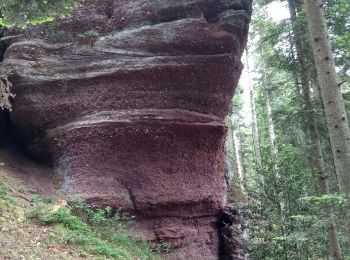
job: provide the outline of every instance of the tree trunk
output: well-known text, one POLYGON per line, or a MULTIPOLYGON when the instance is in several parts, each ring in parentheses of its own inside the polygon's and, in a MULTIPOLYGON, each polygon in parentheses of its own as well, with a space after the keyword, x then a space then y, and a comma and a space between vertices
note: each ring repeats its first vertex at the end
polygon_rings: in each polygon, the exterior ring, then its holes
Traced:
POLYGON ((248 85, 250 96, 250 103, 252 122, 252 131, 254 147, 255 160, 259 169, 262 165, 262 162, 261 155, 259 139, 259 133, 257 119, 255 103, 254 91, 253 88, 250 75, 250 70, 248 56, 248 50, 247 48, 245 52, 246 60, 246 67, 248 79, 248 85))
POLYGON ((238 160, 237 156, 235 140, 234 135, 234 127, 235 127, 233 122, 233 118, 232 114, 229 118, 231 138, 232 152, 232 157, 233 165, 232 163, 233 173, 233 179, 236 179, 236 181, 239 177, 239 173, 237 161, 238 160))
MULTIPOLYGON (((232 137, 234 148, 236 160, 236 164, 239 182, 242 193, 245 194, 245 173, 244 169, 243 162, 242 154, 240 153, 241 149, 241 145, 240 141, 239 136, 235 127, 232 127, 232 137)), ((231 120, 233 119, 232 117, 231 120)), ((232 124, 233 126, 233 121, 232 124)))
POLYGON ((330 138, 336 171, 339 182, 338 183, 340 191, 349 194, 350 192, 350 131, 342 95, 340 86, 338 85, 334 57, 331 48, 326 22, 322 6, 321 0, 306 0, 305 6, 312 49, 315 58, 319 84, 325 109, 327 124, 329 130, 330 138))
POLYGON ((273 121, 272 116, 272 111, 270 97, 270 93, 268 92, 266 96, 266 104, 267 114, 268 124, 269 140, 271 152, 271 155, 276 158, 278 151, 275 140, 276 138, 273 121))
MULTIPOLYGON (((277 159, 278 149, 276 145, 276 136, 275 131, 272 114, 272 110, 269 91, 267 91, 266 98, 266 107, 268 123, 269 142, 270 146, 271 156, 273 160, 277 159)), ((273 167, 275 175, 276 183, 276 189, 279 201, 279 204, 282 221, 283 220, 285 219, 286 211, 286 204, 283 198, 283 192, 280 188, 279 185, 281 177, 279 171, 278 166, 276 161, 274 161, 273 167)))
MULTIPOLYGON (((289 9, 292 23, 293 23, 293 31, 295 38, 296 50, 298 57, 300 74, 301 78, 303 97, 304 97, 305 109, 307 117, 307 128, 310 136, 313 167, 317 172, 320 194, 325 195, 330 193, 328 177, 326 174, 324 160, 316 118, 314 112, 310 94, 310 82, 307 64, 307 60, 305 50, 305 45, 301 39, 304 32, 303 28, 297 25, 297 17, 296 8, 294 0, 288 0, 289 9)), ((341 252, 333 209, 331 204, 328 203, 323 206, 324 213, 328 223, 327 232, 332 256, 336 259, 342 259, 342 254, 341 252)))

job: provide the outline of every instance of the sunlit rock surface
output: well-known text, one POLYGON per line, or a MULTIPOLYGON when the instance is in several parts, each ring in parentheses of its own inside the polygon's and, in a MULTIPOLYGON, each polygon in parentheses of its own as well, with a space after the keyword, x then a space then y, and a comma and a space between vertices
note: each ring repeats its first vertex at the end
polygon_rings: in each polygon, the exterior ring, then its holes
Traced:
POLYGON ((90 203, 120 207, 137 216, 135 233, 153 241, 164 240, 169 241, 174 249, 165 259, 218 259, 220 254, 220 239, 218 224, 226 202, 224 142, 226 130, 223 120, 226 115, 242 69, 240 60, 246 41, 252 3, 248 0, 89 0, 70 18, 45 26, 26 30, 23 37, 9 43, 1 69, 9 74, 14 86, 13 91, 16 95, 11 116, 18 138, 31 154, 42 160, 51 161, 56 175, 63 177, 62 190, 69 195, 77 194, 87 199, 90 203))

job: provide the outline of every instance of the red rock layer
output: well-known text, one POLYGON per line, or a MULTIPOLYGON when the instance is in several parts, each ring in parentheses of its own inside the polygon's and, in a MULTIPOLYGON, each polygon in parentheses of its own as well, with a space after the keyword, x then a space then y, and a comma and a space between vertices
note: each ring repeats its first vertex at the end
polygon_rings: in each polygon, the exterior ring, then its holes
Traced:
POLYGON ((226 130, 223 122, 240 75, 242 66, 240 59, 246 41, 251 5, 250 0, 188 0, 184 1, 162 0, 89 0, 70 17, 54 24, 26 30, 24 38, 10 44, 0 68, 10 74, 16 96, 11 116, 20 140, 36 157, 52 159, 55 173, 63 178, 62 190, 69 195, 80 195, 92 203, 100 205, 106 204, 125 209, 137 216, 137 232, 152 241, 163 240, 170 241, 174 249, 167 259, 217 259, 219 255, 219 237, 217 223, 225 203, 224 156, 224 141, 226 130))

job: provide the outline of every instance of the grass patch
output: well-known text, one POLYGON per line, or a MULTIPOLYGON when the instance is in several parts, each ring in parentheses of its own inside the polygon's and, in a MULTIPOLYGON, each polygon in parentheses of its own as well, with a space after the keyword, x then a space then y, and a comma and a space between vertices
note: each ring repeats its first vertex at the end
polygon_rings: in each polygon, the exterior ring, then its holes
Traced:
POLYGON ((19 185, 18 189, 16 190, 21 193, 31 194, 33 195, 37 194, 37 191, 34 189, 23 185, 19 185))
POLYGON ((133 218, 109 207, 101 209, 93 209, 79 199, 72 199, 67 202, 54 197, 44 198, 37 194, 35 190, 22 185, 9 177, 0 168, 0 231, 5 247, 0 249, 0 259, 15 257, 20 255, 27 259, 37 258, 44 259, 53 256, 62 259, 99 259, 148 260, 159 259, 160 253, 167 253, 170 247, 165 243, 150 246, 148 242, 143 240, 134 240, 129 236, 127 231, 133 224, 133 218))
POLYGON ((53 226, 53 231, 50 239, 56 242, 65 244, 81 246, 84 251, 99 256, 116 259, 134 260, 135 259, 158 259, 159 250, 151 249, 147 242, 143 241, 136 241, 131 239, 126 232, 127 227, 132 224, 132 219, 121 212, 115 211, 108 207, 101 209, 94 210, 81 201, 68 202, 69 206, 63 205, 59 201, 55 203, 42 200, 37 198, 35 202, 35 206, 31 209, 28 215, 29 218, 41 224, 53 226))
POLYGON ((0 175, 0 199, 11 203, 16 204, 16 197, 13 197, 15 196, 9 194, 9 190, 12 186, 16 186, 7 178, 4 178, 6 177, 0 175))
POLYGON ((7 190, 7 188, 5 186, 1 185, 0 188, 0 199, 3 200, 7 201, 11 203, 16 204, 16 198, 8 193, 7 190))
POLYGON ((22 222, 25 218, 24 214, 23 213, 20 209, 20 205, 17 205, 17 198, 9 193, 9 187, 11 187, 11 184, 7 179, 0 177, 0 228, 10 228, 15 226, 17 222, 22 222))

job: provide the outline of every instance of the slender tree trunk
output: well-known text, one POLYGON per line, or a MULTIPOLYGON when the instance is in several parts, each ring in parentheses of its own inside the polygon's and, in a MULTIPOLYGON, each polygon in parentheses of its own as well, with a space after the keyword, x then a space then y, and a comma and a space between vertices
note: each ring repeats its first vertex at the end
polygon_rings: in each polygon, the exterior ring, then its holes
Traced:
POLYGON ((272 111, 270 97, 270 93, 268 92, 266 96, 266 105, 268 124, 269 140, 271 152, 274 158, 275 157, 277 156, 278 150, 276 144, 276 138, 272 116, 272 111))
MULTIPOLYGON (((248 184, 247 176, 244 161, 243 153, 241 147, 241 139, 239 133, 239 126, 235 127, 234 122, 234 118, 233 113, 230 118, 232 142, 234 148, 235 166, 237 170, 237 178, 240 182, 240 187, 242 192, 245 197, 246 195, 246 188, 248 184)), ((245 241, 249 241, 250 240, 249 231, 248 227, 246 227, 243 231, 242 236, 245 241)), ((249 259, 249 255, 250 254, 246 253, 244 255, 244 259, 249 259)), ((247 226, 250 226, 249 225, 249 220, 247 220, 247 226)))
POLYGON ((229 118, 230 129, 232 150, 232 157, 233 179, 237 180, 239 177, 237 161, 238 159, 236 155, 236 147, 234 135, 234 126, 235 128, 233 121, 233 116, 232 114, 229 118))
MULTIPOLYGON (((310 135, 312 157, 313 167, 317 172, 320 194, 325 195, 330 193, 328 177, 325 170, 325 166, 318 129, 316 118, 314 112, 310 94, 310 82, 307 64, 307 60, 305 50, 305 45, 301 39, 304 32, 303 28, 297 25, 297 16, 295 0, 288 0, 289 9, 292 23, 293 23, 293 31, 295 38, 296 50, 298 57, 302 88, 307 118, 307 128, 310 135)), ((338 234, 334 215, 332 205, 328 203, 326 203, 323 208, 328 223, 327 232, 332 256, 336 259, 342 259, 342 255, 338 237, 338 234)))
POLYGON ((315 58, 319 84, 325 109, 327 124, 329 130, 330 138, 336 171, 338 176, 340 192, 350 194, 350 130, 340 86, 338 85, 334 57, 331 49, 328 31, 324 14, 321 0, 305 0, 305 6, 311 43, 313 53, 315 58))
POLYGON ((260 145, 259 136, 259 131, 255 102, 255 98, 253 86, 251 79, 250 73, 248 49, 246 48, 245 52, 246 62, 245 62, 248 79, 248 86, 250 97, 251 118, 252 120, 251 126, 252 128, 252 133, 254 148, 255 161, 258 168, 258 173, 260 192, 263 193, 264 192, 264 188, 265 182, 264 177, 261 173, 260 169, 262 168, 262 161, 260 145))
POLYGON ((251 80, 250 74, 250 70, 248 56, 248 52, 247 48, 245 52, 246 62, 246 67, 248 79, 248 85, 250 96, 250 103, 252 122, 252 133, 253 137, 254 149, 255 159, 258 167, 260 168, 262 165, 261 153, 260 148, 259 137, 259 133, 257 119, 255 101, 254 92, 251 80))
MULTIPOLYGON (((275 131, 272 114, 272 110, 269 91, 267 91, 266 98, 266 109, 268 122, 268 126, 269 140, 271 155, 274 160, 277 158, 278 150, 277 146, 276 145, 276 136, 275 131)), ((286 211, 286 204, 283 198, 283 192, 280 188, 280 187, 276 186, 277 194, 279 198, 279 203, 280 211, 282 219, 283 220, 285 219, 286 211)), ((279 171, 278 166, 275 161, 273 167, 274 170, 277 186, 279 184, 281 177, 279 171)))
POLYGON ((232 129, 232 137, 234 148, 236 160, 236 162, 238 177, 240 183, 240 187, 243 194, 245 194, 245 173, 243 163, 243 158, 241 152, 240 154, 241 148, 241 143, 237 131, 234 126, 232 129))

